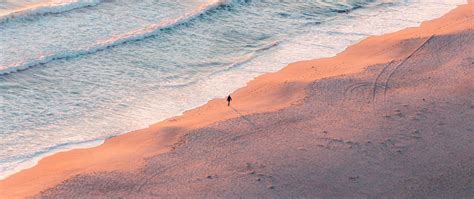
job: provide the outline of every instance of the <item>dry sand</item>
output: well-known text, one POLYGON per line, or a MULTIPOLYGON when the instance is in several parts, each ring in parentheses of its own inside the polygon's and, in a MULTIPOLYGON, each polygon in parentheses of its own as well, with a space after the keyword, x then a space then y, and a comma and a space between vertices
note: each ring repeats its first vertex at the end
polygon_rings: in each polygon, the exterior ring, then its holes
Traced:
POLYGON ((201 107, 143 129, 107 140, 103 145, 89 149, 82 149, 59 153, 41 160, 37 166, 20 172, 0 182, 0 198, 20 198, 28 196, 70 198, 119 197, 162 197, 207 198, 211 197, 316 198, 370 198, 374 197, 417 198, 474 198, 474 49, 474 6, 472 2, 456 9, 439 19, 423 23, 420 27, 406 29, 395 33, 372 37, 364 40, 334 57, 291 64, 279 72, 260 76, 233 94, 233 105, 229 109, 223 99, 216 99, 201 107))

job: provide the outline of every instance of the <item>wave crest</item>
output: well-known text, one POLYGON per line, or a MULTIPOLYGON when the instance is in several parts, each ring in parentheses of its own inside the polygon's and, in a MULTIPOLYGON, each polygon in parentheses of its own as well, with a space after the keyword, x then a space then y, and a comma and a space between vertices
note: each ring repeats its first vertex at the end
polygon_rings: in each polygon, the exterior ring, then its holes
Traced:
POLYGON ((183 24, 195 18, 212 9, 224 4, 227 1, 221 0, 214 0, 206 3, 202 4, 192 11, 185 14, 178 18, 166 20, 156 24, 151 24, 143 28, 135 30, 122 34, 114 36, 105 40, 98 40, 94 46, 85 49, 81 49, 73 51, 69 51, 48 55, 43 55, 34 60, 16 63, 5 66, 0 66, 0 75, 4 75, 15 72, 25 70, 34 66, 48 63, 55 60, 77 57, 83 55, 90 54, 123 44, 127 42, 143 40, 144 39, 158 34, 161 30, 183 24))
POLYGON ((67 12, 71 10, 87 7, 95 6, 102 2, 99 0, 68 0, 60 2, 56 1, 48 3, 39 4, 32 6, 27 6, 27 7, 15 10, 7 14, 0 16, 0 23, 4 23, 10 20, 15 19, 27 18, 32 16, 48 14, 55 14, 60 13, 67 12))

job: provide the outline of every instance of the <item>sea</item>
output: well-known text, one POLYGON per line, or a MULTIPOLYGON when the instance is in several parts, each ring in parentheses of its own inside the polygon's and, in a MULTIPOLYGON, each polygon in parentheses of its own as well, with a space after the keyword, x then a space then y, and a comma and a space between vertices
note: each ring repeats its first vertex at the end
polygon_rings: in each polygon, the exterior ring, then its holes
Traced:
POLYGON ((0 179, 36 164, 42 157, 70 149, 91 147, 101 144, 105 139, 148 126, 169 117, 180 115, 185 111, 202 105, 214 98, 222 98, 254 78, 265 73, 277 71, 292 62, 333 56, 348 46, 372 35, 378 35, 420 25, 422 21, 438 18, 466 0, 259 0, 84 0, 0 0, 0 179))

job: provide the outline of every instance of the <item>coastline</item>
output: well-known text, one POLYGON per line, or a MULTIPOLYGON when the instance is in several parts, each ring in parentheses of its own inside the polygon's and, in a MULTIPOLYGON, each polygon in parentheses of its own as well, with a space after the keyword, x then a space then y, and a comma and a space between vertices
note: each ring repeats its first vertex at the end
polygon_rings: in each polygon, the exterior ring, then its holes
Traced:
MULTIPOLYGON (((292 106, 299 105, 306 96, 305 87, 314 81, 334 77, 348 75, 362 72, 370 66, 404 58, 409 55, 410 51, 402 52, 389 49, 402 41, 417 38, 430 38, 433 34, 440 35, 452 33, 466 29, 466 24, 458 19, 466 16, 471 17, 468 12, 472 7, 472 2, 468 5, 462 5, 440 18, 423 23, 420 28, 410 28, 394 33, 370 37, 348 48, 334 57, 293 63, 278 72, 263 75, 248 83, 246 87, 237 90, 233 94, 235 110, 227 108, 223 99, 215 99, 203 106, 186 112, 181 116, 174 117, 153 125, 148 128, 135 131, 106 140, 104 144, 88 149, 76 149, 66 152, 61 152, 43 159, 34 167, 15 174, 0 182, 0 195, 10 197, 20 197, 33 195, 52 187, 73 176, 86 173, 120 171, 130 171, 139 169, 145 165, 146 159, 172 150, 189 131, 203 128, 215 123, 259 113, 274 112, 292 106), (364 60, 359 57, 366 57, 367 53, 373 55, 364 60), (460 22, 451 25, 446 28, 450 21, 460 22), (132 161, 136 164, 128 164, 132 161)), ((417 42, 404 47, 417 48, 417 42)))
MULTIPOLYGON (((34 145, 23 149, 15 147, 13 152, 2 151, 1 156, 13 157, 0 166, 1 180, 12 174, 35 165, 38 160, 55 153, 60 152, 57 147, 66 146, 60 151, 76 149, 76 143, 93 139, 99 139, 103 140, 132 131, 145 128, 152 124, 174 116, 181 115, 184 111, 196 108, 215 98, 223 96, 241 87, 257 76, 269 72, 274 72, 293 62, 333 56, 342 51, 348 46, 354 44, 369 35, 379 35, 400 30, 406 27, 415 27, 425 20, 437 18, 446 13, 457 5, 465 2, 465 0, 456 0, 452 3, 442 1, 447 4, 441 11, 437 11, 442 4, 435 6, 430 3, 420 7, 420 3, 416 3, 406 9, 400 9, 402 5, 374 5, 367 9, 358 9, 339 16, 314 27, 295 37, 290 37, 287 41, 281 40, 258 49, 254 53, 267 48, 271 48, 263 52, 237 60, 231 64, 232 69, 211 74, 206 80, 200 80, 195 84, 170 89, 146 91, 142 94, 132 92, 126 97, 121 99, 135 98, 133 103, 121 102, 129 108, 124 109, 115 107, 113 115, 107 111, 116 105, 86 111, 89 116, 70 119, 53 129, 48 129, 38 132, 17 128, 21 133, 12 133, 19 136, 25 134, 31 140, 12 137, 14 145, 25 146, 34 145), (213 88, 208 91, 203 90, 189 100, 180 97, 180 93, 191 93, 205 88, 213 88), (82 125, 81 123, 92 117, 98 117, 97 121, 82 125), (330 32, 333 19, 337 32, 330 32), (384 12, 388 13, 382 17, 375 17, 384 12), (54 136, 55 139, 46 140, 47 136, 54 136), (22 156, 15 155, 20 151, 24 151, 22 156), (159 104, 169 104, 167 108, 159 104), (21 165, 16 163, 23 160, 21 165), (369 28, 371 27, 385 27, 383 28, 369 28), (160 95, 161 91, 167 95, 160 95), (291 49, 303 49, 297 51, 291 49), (334 40, 338 42, 328 42, 334 40)), ((68 118, 68 112, 61 113, 58 106, 52 106, 49 110, 55 115, 67 114, 61 117, 37 116, 29 126, 34 129, 39 128, 34 121, 45 120, 52 123, 68 118)), ((113 98, 117 94, 104 92, 100 95, 82 97, 91 105, 104 103, 101 98, 113 98)), ((24 112, 32 112, 43 107, 33 105, 42 103, 40 99, 35 102, 22 101, 30 97, 13 96, 18 99, 10 103, 33 103, 25 108, 24 112)), ((3 120, 15 127, 27 123, 17 121, 22 121, 23 116, 17 117, 7 110, 3 120)), ((97 71, 90 74, 91 82, 99 82, 103 85, 112 85, 119 84, 115 88, 127 88, 128 83, 110 82, 94 79, 94 73, 102 73, 97 71)), ((64 101, 73 99, 76 94, 70 94, 66 89, 64 99, 52 101, 56 103, 69 104, 64 101)), ((55 74, 58 78, 70 76, 66 74, 57 74, 53 71, 58 65, 52 64, 56 67, 46 67, 44 73, 55 74)), ((76 66, 68 64, 64 66, 71 69, 57 69, 63 71, 68 71, 72 74, 78 74, 82 72, 72 72, 76 66)), ((81 105, 78 111, 83 111, 90 105, 81 105)), ((33 88, 48 87, 47 85, 32 85, 33 88)), ((141 78, 142 83, 155 81, 141 78)), ((84 83, 85 88, 92 89, 89 83, 84 83)), ((40 97, 36 99, 48 98, 46 93, 40 97)), ((25 71, 21 73, 33 74, 37 72, 25 71)), ((7 132, 16 131, 7 127, 7 132)), ((143 71, 135 71, 138 75, 143 71)), ((139 84, 134 87, 142 88, 139 84)), ((114 90, 111 87, 105 90, 114 90)), ((142 38, 146 40, 153 38, 142 38)))

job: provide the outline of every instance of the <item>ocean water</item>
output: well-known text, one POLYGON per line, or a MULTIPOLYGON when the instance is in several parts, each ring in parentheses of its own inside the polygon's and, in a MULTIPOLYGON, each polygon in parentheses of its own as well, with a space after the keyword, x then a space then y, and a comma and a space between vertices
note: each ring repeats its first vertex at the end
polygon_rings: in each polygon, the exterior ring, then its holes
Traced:
POLYGON ((138 1, 112 0, 0 0, 0 180, 16 171, 32 166, 42 157, 59 151, 98 145, 106 138, 144 127, 205 103, 212 98, 223 97, 259 75, 277 70, 294 61, 332 56, 367 36, 381 34, 419 25, 421 21, 437 18, 466 0, 394 0, 284 1, 221 1, 217 0, 183 1, 166 0, 162 1, 148 0, 138 1))

